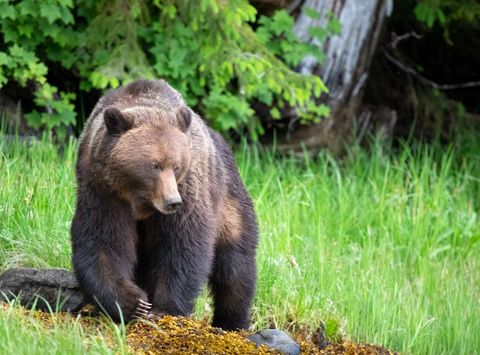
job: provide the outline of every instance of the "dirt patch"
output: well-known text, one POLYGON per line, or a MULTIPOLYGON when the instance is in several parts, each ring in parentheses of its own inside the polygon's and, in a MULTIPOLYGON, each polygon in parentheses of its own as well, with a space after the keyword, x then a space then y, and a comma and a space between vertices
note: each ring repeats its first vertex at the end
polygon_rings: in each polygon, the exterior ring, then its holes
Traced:
MULTIPOLYGON (((194 320, 189 318, 166 316, 162 318, 147 322, 142 321, 129 324, 126 328, 127 347, 130 353, 154 355, 160 354, 280 354, 280 353, 263 345, 259 347, 244 337, 251 333, 245 332, 228 332, 215 328, 204 322, 194 320)), ((321 349, 302 335, 297 334, 296 339, 301 347, 301 354, 330 354, 365 355, 370 354, 389 355, 395 353, 375 345, 359 344, 344 342, 337 344, 330 344, 321 349)), ((79 320, 86 332, 92 331, 96 333, 101 332, 108 344, 112 333, 104 317, 93 316, 97 314, 88 308, 81 311, 79 320)), ((48 312, 26 310, 21 307, 15 307, 14 313, 19 316, 28 315, 39 321, 48 328, 54 324, 52 316, 48 312)), ((55 318, 55 324, 72 322, 74 318, 70 313, 56 313, 55 318)), ((8 304, 2 304, 3 309, 9 308, 8 304)))
MULTIPOLYGON (((239 354, 281 354, 265 346, 257 347, 244 337, 251 333, 243 332, 226 332, 218 328, 214 328, 206 323, 186 318, 167 316, 150 323, 138 322, 129 326, 127 330, 127 343, 132 353, 143 354, 239 354)), ((353 354, 370 354, 389 355, 394 353, 377 346, 365 344, 357 344, 346 342, 339 344, 331 344, 323 349, 319 349, 314 344, 297 338, 301 347, 301 354, 353 354)))

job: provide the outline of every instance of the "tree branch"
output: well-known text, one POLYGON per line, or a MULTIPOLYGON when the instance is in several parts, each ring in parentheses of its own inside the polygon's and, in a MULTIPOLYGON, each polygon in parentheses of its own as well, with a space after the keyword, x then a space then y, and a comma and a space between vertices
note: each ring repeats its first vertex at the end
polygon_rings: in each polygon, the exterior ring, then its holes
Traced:
POLYGON ((412 31, 401 35, 399 35, 394 32, 391 33, 392 40, 389 45, 391 48, 395 49, 401 41, 403 41, 412 37, 413 37, 418 40, 419 39, 423 38, 423 35, 420 35, 415 32, 416 31, 412 31))
POLYGON ((425 85, 430 86, 437 89, 446 91, 466 88, 476 87, 480 87, 480 81, 474 81, 462 83, 452 84, 439 84, 423 76, 410 66, 402 62, 391 54, 386 50, 383 50, 384 54, 387 59, 393 64, 404 72, 416 78, 420 82, 425 85))

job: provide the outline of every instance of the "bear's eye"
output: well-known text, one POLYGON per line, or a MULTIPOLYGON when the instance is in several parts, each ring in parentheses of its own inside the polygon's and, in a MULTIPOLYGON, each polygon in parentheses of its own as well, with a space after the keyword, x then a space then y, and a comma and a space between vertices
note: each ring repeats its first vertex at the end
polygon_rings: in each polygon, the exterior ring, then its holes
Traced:
POLYGON ((174 173, 177 174, 180 172, 180 166, 179 168, 178 166, 174 168, 174 173))
POLYGON ((151 166, 151 168, 155 170, 159 170, 160 169, 160 165, 156 163, 152 163, 151 166))

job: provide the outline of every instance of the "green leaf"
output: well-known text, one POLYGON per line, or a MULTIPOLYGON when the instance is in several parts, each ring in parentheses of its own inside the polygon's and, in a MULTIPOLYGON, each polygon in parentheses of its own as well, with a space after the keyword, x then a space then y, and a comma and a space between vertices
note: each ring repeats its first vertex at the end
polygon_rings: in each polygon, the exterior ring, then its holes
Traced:
POLYGON ((10 59, 8 55, 4 52, 0 52, 0 67, 9 63, 10 59))
POLYGON ((270 108, 270 115, 275 119, 279 119, 281 116, 281 114, 279 110, 275 107, 274 106, 271 110, 270 108))
POLYGON ((46 18, 49 23, 52 24, 56 20, 62 18, 62 15, 59 7, 55 5, 48 3, 42 2, 40 5, 40 13, 42 17, 46 18))
POLYGON ((341 33, 341 29, 342 27, 341 23, 338 19, 334 18, 331 18, 327 26, 328 31, 332 34, 338 35, 341 33))
POLYGON ((316 9, 308 8, 303 8, 302 10, 305 14, 307 16, 311 18, 317 20, 315 19, 320 19, 321 17, 320 13, 315 10, 316 9))
POLYGON ((322 27, 316 26, 312 26, 308 28, 308 31, 309 35, 319 40, 319 41, 323 41, 326 37, 328 33, 327 30, 322 27))
POLYGON ((5 3, 1 3, 0 6, 0 19, 6 19, 8 18, 12 20, 15 20, 16 16, 15 7, 11 5, 5 3))

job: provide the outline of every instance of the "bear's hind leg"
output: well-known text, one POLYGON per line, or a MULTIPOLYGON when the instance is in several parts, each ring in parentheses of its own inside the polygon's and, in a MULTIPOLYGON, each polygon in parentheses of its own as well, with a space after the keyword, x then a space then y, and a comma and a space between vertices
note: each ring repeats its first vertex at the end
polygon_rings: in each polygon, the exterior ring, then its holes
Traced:
POLYGON ((241 249, 239 245, 223 245, 217 246, 214 267, 210 280, 210 285, 213 293, 214 301, 214 315, 212 325, 227 330, 244 329, 248 329, 250 322, 250 311, 255 291, 256 279, 256 271, 255 252, 252 253, 241 249))

